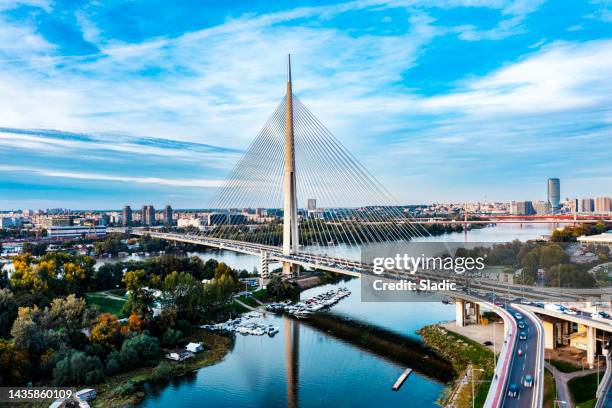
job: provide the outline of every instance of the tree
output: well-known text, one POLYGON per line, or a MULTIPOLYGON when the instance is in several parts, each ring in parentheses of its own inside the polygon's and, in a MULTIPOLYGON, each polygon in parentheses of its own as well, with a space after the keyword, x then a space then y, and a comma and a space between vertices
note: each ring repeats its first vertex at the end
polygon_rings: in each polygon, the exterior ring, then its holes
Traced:
POLYGON ((97 289, 100 290, 114 289, 120 284, 123 276, 123 266, 121 262, 114 263, 106 263, 100 266, 95 273, 95 280, 97 289))
POLYGON ((277 300, 292 298, 295 298, 299 293, 299 288, 294 284, 275 275, 270 281, 267 286, 267 292, 277 300))
POLYGON ((222 263, 219 263, 215 269, 214 274, 214 279, 218 279, 222 277, 222 276, 226 276, 232 279, 233 281, 237 283, 238 281, 238 277, 235 271, 225 263, 221 262, 222 263))
POLYGON ((47 326, 51 328, 64 328, 70 333, 78 331, 92 323, 93 318, 87 307, 86 301, 82 298, 77 298, 73 293, 65 298, 57 298, 53 300, 49 309, 48 316, 49 320, 47 326))
POLYGON ((595 287, 596 280, 591 274, 586 271, 580 270, 578 266, 574 264, 561 264, 551 267, 547 274, 547 285, 555 287, 557 286, 561 287, 580 288, 590 288, 595 287))
POLYGON ((29 242, 25 242, 22 247, 22 252, 25 253, 30 254, 34 256, 41 256, 45 254, 47 249, 48 245, 44 243, 40 243, 34 244, 29 242))
POLYGON ((122 366, 126 368, 135 368, 139 366, 148 364, 157 359, 159 354, 159 343, 157 339, 146 334, 142 333, 127 339, 123 342, 119 356, 122 366))
POLYGON ((523 269, 523 276, 529 280, 535 281, 537 278, 537 274, 539 267, 539 258, 540 260, 539 252, 537 248, 535 248, 528 253, 524 256, 521 262, 523 269))
POLYGON ((127 324, 121 327, 121 332, 124 336, 128 333, 139 333, 142 329, 142 322, 140 318, 136 313, 133 313, 129 316, 127 324))
POLYGON ((109 313, 103 313, 98 318, 98 322, 91 331, 90 335, 90 339, 93 343, 97 343, 102 345, 108 349, 112 349, 120 344, 122 337, 120 331, 120 324, 118 321, 117 317, 109 313))
POLYGON ((15 301, 13 293, 7 289, 0 289, 0 337, 4 337, 10 334, 11 329, 14 321, 17 318, 18 306, 17 302, 15 301))
POLYGON ((540 247, 540 259, 539 263, 543 268, 547 269, 553 266, 569 261, 569 257, 564 251, 558 244, 552 244, 540 247))
POLYGON ((31 365, 29 355, 27 351, 16 349, 13 343, 6 340, 0 339, 0 386, 23 385, 29 376, 31 365))
POLYGON ((201 311, 203 303, 204 293, 204 289, 202 283, 190 274, 185 272, 177 273, 176 271, 165 277, 162 287, 162 301, 164 305, 176 308, 179 315, 183 315, 190 318, 196 318, 201 311))
POLYGON ((18 308, 18 315, 14 322, 11 330, 11 334, 14 339, 15 348, 22 350, 26 350, 38 353, 45 349, 46 344, 44 334, 40 327, 38 326, 38 322, 41 320, 42 312, 37 306, 30 307, 32 308, 22 307, 18 308))
POLYGON ((88 356, 83 352, 72 349, 68 349, 61 353, 53 370, 53 383, 57 386, 84 385, 90 385, 100 383, 104 378, 103 366, 100 360, 97 356, 88 356))
POLYGON ((124 310, 126 313, 130 313, 134 312, 141 316, 150 316, 152 313, 152 308, 154 300, 153 292, 145 286, 146 273, 142 268, 137 270, 131 271, 125 273, 123 280, 129 293, 128 300, 124 306, 124 310))

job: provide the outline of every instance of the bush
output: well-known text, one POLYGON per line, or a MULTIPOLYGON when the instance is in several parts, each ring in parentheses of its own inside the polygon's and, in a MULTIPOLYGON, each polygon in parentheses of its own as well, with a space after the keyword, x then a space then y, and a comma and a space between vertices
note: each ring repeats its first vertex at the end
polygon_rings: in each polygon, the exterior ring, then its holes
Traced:
POLYGON ((182 340, 183 336, 181 331, 179 330, 175 330, 171 328, 168 328, 163 334, 161 342, 163 346, 168 347, 174 346, 182 340))
POLYGON ((115 351, 113 351, 106 357, 105 371, 108 376, 118 374, 121 370, 120 360, 119 357, 119 353, 115 351))
POLYGON ((169 363, 165 361, 163 361, 155 367, 152 372, 151 377, 152 380, 160 380, 167 379, 171 377, 173 373, 173 366, 169 363))
POLYGON ((113 389, 112 394, 118 396, 124 396, 133 394, 135 391, 135 386, 131 380, 128 380, 127 382, 120 385, 113 389))
POLYGON ((53 383, 58 386, 73 385, 88 385, 100 383, 104 378, 103 366, 99 358, 95 356, 88 356, 83 352, 72 349, 66 351, 61 353, 58 361, 53 370, 53 383))
POLYGON ((159 343, 157 339, 146 334, 143 333, 127 339, 123 342, 119 356, 120 361, 122 366, 126 368, 133 368, 150 363, 152 361, 156 360, 159 354, 159 343))

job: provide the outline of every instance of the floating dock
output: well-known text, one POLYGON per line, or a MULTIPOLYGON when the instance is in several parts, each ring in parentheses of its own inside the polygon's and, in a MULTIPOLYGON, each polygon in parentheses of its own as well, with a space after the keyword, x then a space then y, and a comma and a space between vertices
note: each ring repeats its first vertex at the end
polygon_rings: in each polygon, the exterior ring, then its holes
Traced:
POLYGON ((409 376, 413 370, 411 368, 407 368, 399 377, 393 385, 392 388, 393 391, 398 391, 402 385, 409 376))

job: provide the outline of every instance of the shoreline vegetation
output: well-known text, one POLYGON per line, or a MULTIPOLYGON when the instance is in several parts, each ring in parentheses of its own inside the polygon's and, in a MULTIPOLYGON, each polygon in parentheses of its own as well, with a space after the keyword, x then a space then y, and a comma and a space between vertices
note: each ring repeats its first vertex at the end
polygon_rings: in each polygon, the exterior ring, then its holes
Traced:
POLYGON ((475 393, 474 407, 482 407, 486 399, 490 382, 494 373, 493 352, 482 345, 461 335, 435 324, 421 328, 417 331, 422 337, 425 345, 436 351, 443 358, 450 363, 457 375, 451 385, 440 398, 439 404, 446 407, 451 402, 458 407, 472 407, 471 385, 474 380, 475 393))
POLYGON ((206 346, 204 351, 195 355, 194 358, 180 362, 171 362, 162 357, 157 365, 142 368, 122 373, 112 377, 97 386, 97 398, 93 401, 92 406, 102 408, 113 406, 134 406, 142 402, 149 395, 148 388, 164 385, 171 381, 175 381, 196 372, 202 368, 217 364, 223 360, 233 347, 234 343, 233 338, 200 329, 188 337, 188 341, 201 342, 206 346))

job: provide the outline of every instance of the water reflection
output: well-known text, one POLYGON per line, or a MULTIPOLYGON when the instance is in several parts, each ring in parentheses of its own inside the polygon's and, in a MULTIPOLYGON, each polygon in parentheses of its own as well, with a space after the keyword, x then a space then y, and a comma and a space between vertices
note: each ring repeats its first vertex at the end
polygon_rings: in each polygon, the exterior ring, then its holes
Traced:
POLYGON ((288 408, 298 408, 298 394, 299 372, 299 323, 285 316, 283 320, 285 328, 285 348, 286 370, 287 396, 288 408))

